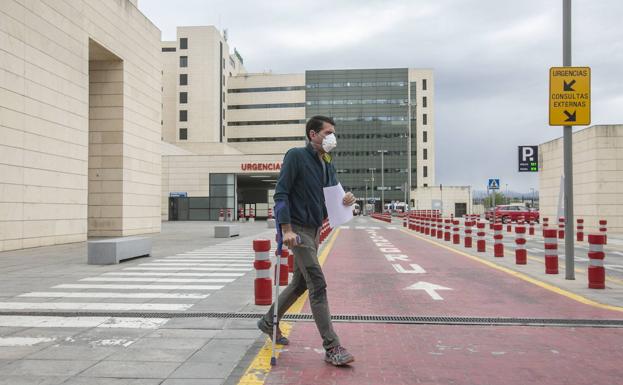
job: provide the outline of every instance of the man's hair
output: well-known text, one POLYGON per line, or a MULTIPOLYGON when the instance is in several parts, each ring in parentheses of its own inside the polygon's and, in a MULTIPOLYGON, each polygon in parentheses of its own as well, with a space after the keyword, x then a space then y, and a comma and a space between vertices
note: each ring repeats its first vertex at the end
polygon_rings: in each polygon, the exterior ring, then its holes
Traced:
POLYGON ((325 122, 335 126, 334 120, 330 117, 318 115, 310 118, 306 124, 306 136, 309 141, 310 139, 310 131, 319 132, 322 128, 325 122))

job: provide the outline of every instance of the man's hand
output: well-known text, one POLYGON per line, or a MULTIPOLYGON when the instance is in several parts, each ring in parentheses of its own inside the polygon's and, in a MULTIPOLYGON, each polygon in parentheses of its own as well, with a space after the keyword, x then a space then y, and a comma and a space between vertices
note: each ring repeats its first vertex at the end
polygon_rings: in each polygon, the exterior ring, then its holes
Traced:
POLYGON ((298 244, 297 239, 297 234, 290 230, 288 231, 283 232, 283 244, 289 248, 290 249, 291 249, 298 244))
POLYGON ((343 200, 343 204, 346 206, 352 206, 355 202, 356 200, 354 196, 351 192, 347 192, 344 197, 343 200))

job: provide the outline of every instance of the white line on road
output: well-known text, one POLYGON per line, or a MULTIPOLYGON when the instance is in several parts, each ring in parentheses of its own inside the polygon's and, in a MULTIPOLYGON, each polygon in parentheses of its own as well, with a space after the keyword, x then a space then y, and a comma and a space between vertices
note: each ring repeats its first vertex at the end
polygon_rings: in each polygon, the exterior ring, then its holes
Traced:
POLYGON ((108 292, 31 292, 19 295, 18 297, 28 297, 51 298, 123 298, 146 299, 154 299, 158 298, 165 299, 206 299, 210 294, 196 294, 190 293, 186 294, 168 293, 130 293, 108 292))
POLYGON ((158 285, 152 284, 148 285, 116 284, 60 284, 51 288, 70 289, 137 289, 160 290, 220 290, 225 286, 219 285, 158 285))
POLYGON ((122 270, 147 271, 185 271, 183 270, 193 271, 250 271, 254 268, 244 267, 246 268, 233 267, 229 268, 225 267, 201 267, 199 268, 193 267, 135 267, 129 267, 122 270))
POLYGON ((167 323, 169 319, 165 318, 104 317, 71 317, 49 316, 0 316, 0 327, 13 327, 60 328, 91 328, 95 327, 102 328, 129 328, 156 329, 167 323))
POLYGON ((44 342, 56 341, 56 338, 44 337, 0 337, 0 347, 4 347, 27 346, 31 346, 44 342))
POLYGON ((143 263, 138 265, 140 266, 163 267, 186 266, 191 266, 214 267, 224 267, 228 266, 233 267, 242 267, 249 266, 250 263, 143 263))
POLYGON ((150 272, 108 272, 101 275, 135 276, 153 276, 176 277, 240 277, 246 275, 243 273, 184 273, 150 272))
POLYGON ((51 302, 37 302, 33 303, 23 302, 0 302, 0 309, 21 310, 38 310, 42 309, 51 310, 112 310, 116 311, 139 310, 144 311, 148 310, 167 311, 183 311, 188 309, 194 305, 190 304, 178 304, 156 303, 73 303, 51 302))
POLYGON ((220 278, 202 279, 180 278, 171 278, 149 277, 89 277, 78 280, 80 281, 97 282, 143 282, 166 283, 231 283, 236 279, 228 278, 220 278))

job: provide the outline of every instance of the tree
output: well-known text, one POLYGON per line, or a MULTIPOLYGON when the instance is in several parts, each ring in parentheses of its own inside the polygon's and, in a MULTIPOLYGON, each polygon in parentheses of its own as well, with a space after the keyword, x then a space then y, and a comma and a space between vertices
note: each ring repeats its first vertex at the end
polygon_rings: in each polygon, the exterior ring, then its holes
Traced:
MULTIPOLYGON (((498 205, 503 204, 506 200, 505 196, 503 194, 499 192, 494 192, 495 198, 495 204, 498 205)), ((492 207, 492 194, 491 194, 484 199, 484 207, 488 209, 492 207)))

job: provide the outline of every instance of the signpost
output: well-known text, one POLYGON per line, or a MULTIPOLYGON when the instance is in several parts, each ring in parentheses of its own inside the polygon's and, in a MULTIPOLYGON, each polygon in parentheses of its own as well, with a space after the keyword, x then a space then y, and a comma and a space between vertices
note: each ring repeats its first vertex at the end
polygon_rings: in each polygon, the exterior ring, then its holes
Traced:
POLYGON ((518 146, 518 172, 538 172, 538 146, 518 146))
POLYGON ((550 70, 549 120, 549 124, 553 126, 584 125, 590 125, 591 118, 590 113, 590 79, 591 69, 588 67, 552 67, 550 70))
POLYGON ((495 223, 496 218, 495 201, 495 194, 496 194, 495 190, 499 190, 500 183, 500 179, 489 179, 488 182, 488 190, 492 190, 492 200, 493 220, 494 225, 495 223))

